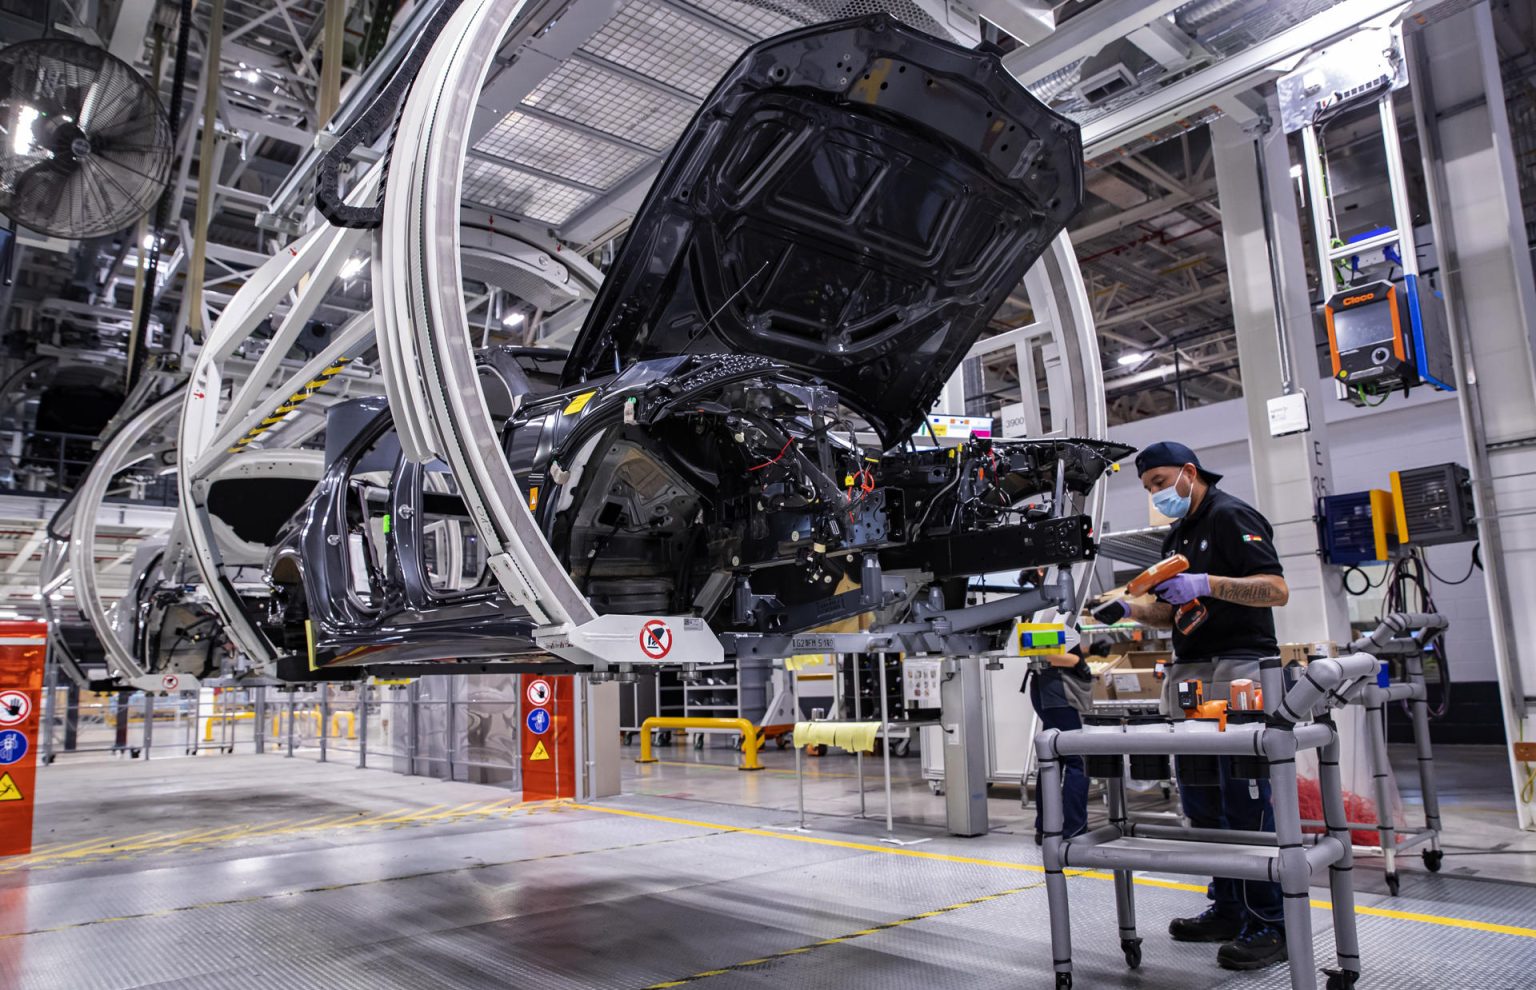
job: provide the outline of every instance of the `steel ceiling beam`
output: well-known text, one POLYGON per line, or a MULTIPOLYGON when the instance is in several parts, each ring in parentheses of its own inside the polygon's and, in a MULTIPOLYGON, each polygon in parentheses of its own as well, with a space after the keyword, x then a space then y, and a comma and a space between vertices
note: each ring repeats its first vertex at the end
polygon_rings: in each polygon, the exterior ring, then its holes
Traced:
POLYGON ((1003 58, 1003 65, 1027 87, 1082 59, 1095 54, 1108 44, 1184 5, 1187 0, 1106 0, 1071 18, 1038 43, 1012 51, 1003 58))
MULTIPOLYGON (((1249 88, 1279 73, 1284 66, 1277 65, 1378 19, 1390 21, 1414 5, 1398 0, 1344 0, 1342 2, 1261 43, 1236 54, 1086 124, 1082 129, 1086 159, 1092 159, 1211 105, 1235 89, 1249 88)), ((1437 5, 1438 0, 1417 5, 1421 10, 1437 5)), ((1090 14, 1110 5, 1100 3, 1090 14)))

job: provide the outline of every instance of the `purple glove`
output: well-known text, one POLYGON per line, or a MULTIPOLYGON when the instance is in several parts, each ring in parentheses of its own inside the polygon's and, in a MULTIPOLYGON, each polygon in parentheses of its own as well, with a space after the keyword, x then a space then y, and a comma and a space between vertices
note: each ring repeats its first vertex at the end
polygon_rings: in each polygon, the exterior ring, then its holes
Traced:
POLYGON ((1157 597, 1170 604, 1182 605, 1197 598, 1209 595, 1211 591, 1209 575, 1202 573, 1185 573, 1176 576, 1157 586, 1154 590, 1157 597))

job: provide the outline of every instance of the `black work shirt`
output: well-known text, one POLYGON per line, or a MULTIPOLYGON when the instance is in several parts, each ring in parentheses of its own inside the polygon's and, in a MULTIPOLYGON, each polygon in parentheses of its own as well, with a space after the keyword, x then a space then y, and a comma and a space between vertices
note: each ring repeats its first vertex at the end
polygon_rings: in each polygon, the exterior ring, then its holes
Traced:
MULTIPOLYGON (((1179 552, 1190 560, 1190 572, 1233 578, 1267 574, 1283 575, 1270 524, 1256 509, 1235 497, 1211 486, 1200 504, 1189 516, 1177 523, 1165 539, 1162 550, 1165 557, 1179 552)), ((1206 621, 1188 636, 1175 629, 1172 637, 1176 659, 1186 661, 1226 657, 1275 656, 1278 652, 1272 608, 1247 606, 1206 597, 1201 600, 1210 613, 1206 621)))

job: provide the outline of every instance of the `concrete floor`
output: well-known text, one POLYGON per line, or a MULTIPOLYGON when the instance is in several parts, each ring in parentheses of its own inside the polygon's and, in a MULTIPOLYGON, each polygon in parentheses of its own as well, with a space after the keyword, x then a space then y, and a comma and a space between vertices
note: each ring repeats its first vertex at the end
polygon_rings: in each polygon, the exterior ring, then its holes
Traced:
MULTIPOLYGON (((215 756, 170 760, 60 762, 42 774, 36 852, 0 865, 0 988, 63 990, 138 988, 626 988, 665 986, 856 988, 1046 988, 1053 987, 1038 853, 1016 788, 994 790, 992 835, 967 841, 943 835, 941 803, 918 778, 917 759, 896 761, 897 835, 931 840, 911 847, 883 844, 884 822, 860 819, 851 757, 808 761, 809 833, 794 832, 796 791, 790 755, 771 751, 765 773, 745 774, 725 765, 734 753, 673 748, 654 766, 626 765, 625 796, 589 805, 522 805, 508 791, 274 756, 215 756)), ((1530 988, 1536 971, 1536 835, 1515 830, 1498 751, 1443 751, 1448 819, 1446 870, 1433 876, 1409 859, 1400 898, 1389 898, 1372 863, 1357 873, 1366 988, 1530 988)), ((1078 988, 1287 987, 1283 969, 1243 976, 1216 968, 1213 947, 1171 944, 1161 934, 1168 917, 1198 911, 1202 898, 1181 879, 1145 876, 1136 893, 1146 943, 1143 969, 1127 971, 1114 938, 1111 884, 1085 876, 1071 880, 1078 988)), ((1327 911, 1314 910, 1320 962, 1331 962, 1327 911)), ((871 790, 868 811, 883 814, 883 795, 871 790)))

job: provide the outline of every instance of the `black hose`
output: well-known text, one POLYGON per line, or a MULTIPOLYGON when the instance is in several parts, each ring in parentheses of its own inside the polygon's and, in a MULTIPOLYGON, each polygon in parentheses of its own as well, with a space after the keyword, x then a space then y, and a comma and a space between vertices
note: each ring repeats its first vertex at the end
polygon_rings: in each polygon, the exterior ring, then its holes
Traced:
MULTIPOLYGON (((134 332, 139 346, 135 349, 133 363, 129 370, 128 385, 130 389, 140 378, 148 358, 148 329, 155 298, 155 283, 164 230, 170 221, 170 206, 177 193, 177 185, 171 182, 163 192, 157 204, 147 263, 140 266, 144 274, 144 290, 134 332)), ((181 0, 168 120, 173 149, 179 143, 183 99, 192 20, 192 0, 181 0)), ((208 73, 216 73, 220 68, 216 65, 206 66, 208 73)))
MULTIPOLYGON (((316 180, 316 207, 333 226, 360 229, 373 229, 382 225, 382 204, 386 183, 380 179, 375 205, 364 207, 348 205, 340 188, 340 168, 358 144, 375 141, 387 125, 394 122, 408 90, 429 54, 436 39, 460 4, 460 0, 441 0, 409 52, 388 82, 365 111, 341 134, 319 162, 316 180)), ((393 146, 393 136, 385 155, 384 166, 386 177, 393 146)))

